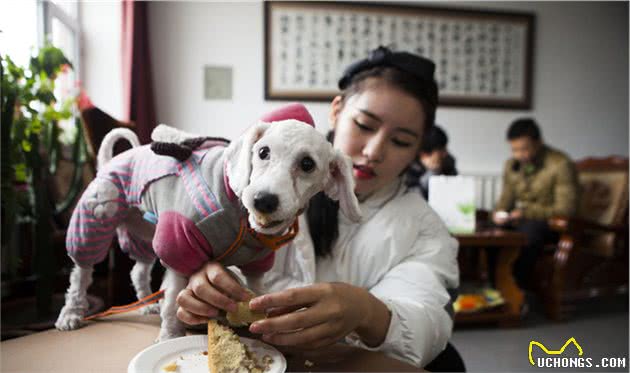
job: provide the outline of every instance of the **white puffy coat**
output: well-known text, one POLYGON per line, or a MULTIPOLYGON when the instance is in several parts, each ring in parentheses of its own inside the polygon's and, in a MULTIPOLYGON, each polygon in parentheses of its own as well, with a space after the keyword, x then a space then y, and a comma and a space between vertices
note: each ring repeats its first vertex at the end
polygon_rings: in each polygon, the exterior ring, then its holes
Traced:
POLYGON ((449 233, 440 219, 417 192, 407 191, 401 180, 396 180, 361 203, 363 219, 359 224, 351 223, 340 213, 339 236, 329 257, 316 259, 304 214, 300 218, 300 232, 291 244, 277 251, 273 268, 266 273, 262 282, 264 291, 269 292, 321 282, 343 282, 367 289, 387 305, 392 315, 387 337, 379 347, 371 348, 364 345, 354 333, 345 338, 347 342, 366 349, 381 351, 393 357, 421 367, 432 361, 445 347, 451 335, 453 324, 451 298, 459 284, 459 274, 457 262, 458 243, 449 233))

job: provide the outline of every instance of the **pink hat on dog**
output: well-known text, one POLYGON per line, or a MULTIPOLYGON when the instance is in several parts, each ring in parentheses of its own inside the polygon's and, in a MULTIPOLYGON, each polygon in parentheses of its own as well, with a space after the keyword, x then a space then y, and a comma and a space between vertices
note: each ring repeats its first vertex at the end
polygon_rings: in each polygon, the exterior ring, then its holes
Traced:
POLYGON ((262 116, 260 120, 264 122, 272 122, 292 119, 300 121, 308 124, 314 127, 316 126, 312 117, 304 105, 299 103, 292 103, 283 106, 268 113, 262 116))

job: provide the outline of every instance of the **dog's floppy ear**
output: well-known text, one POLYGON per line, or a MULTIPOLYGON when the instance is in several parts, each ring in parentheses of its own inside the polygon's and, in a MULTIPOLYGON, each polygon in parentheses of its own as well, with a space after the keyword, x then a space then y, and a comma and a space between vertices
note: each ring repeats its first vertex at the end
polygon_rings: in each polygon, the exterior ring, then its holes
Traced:
POLYGON ((252 149, 254 145, 262 136, 269 126, 268 123, 259 122, 250 128, 241 136, 227 147, 226 152, 227 169, 229 184, 236 196, 240 197, 244 188, 248 185, 252 167, 252 149))
POLYGON ((335 149, 335 155, 330 165, 330 176, 324 189, 324 193, 333 200, 338 200, 343 214, 349 219, 354 222, 359 222, 361 219, 361 212, 358 201, 354 192, 355 183, 352 174, 352 163, 350 159, 340 151, 335 149))

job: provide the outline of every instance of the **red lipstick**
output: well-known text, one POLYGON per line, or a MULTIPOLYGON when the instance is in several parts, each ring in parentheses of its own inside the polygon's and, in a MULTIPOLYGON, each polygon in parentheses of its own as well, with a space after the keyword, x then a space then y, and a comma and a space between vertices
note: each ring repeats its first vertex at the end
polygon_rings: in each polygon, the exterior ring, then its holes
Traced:
POLYGON ((371 179, 375 177, 376 175, 374 171, 371 167, 358 165, 353 165, 354 176, 358 179, 365 180, 371 179))

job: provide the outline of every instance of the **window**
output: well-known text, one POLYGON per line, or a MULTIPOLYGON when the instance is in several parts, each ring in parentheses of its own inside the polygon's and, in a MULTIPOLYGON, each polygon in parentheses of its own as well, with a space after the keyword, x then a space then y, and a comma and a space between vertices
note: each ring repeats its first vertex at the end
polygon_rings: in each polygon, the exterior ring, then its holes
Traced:
POLYGON ((38 39, 37 32, 37 4, 36 0, 24 0, 26 1, 4 2, 0 5, 0 54, 7 55, 18 65, 23 66, 27 65, 34 48, 37 44, 38 39))
POLYGON ((54 0, 53 1, 37 0, 41 19, 39 23, 40 27, 39 36, 39 45, 42 45, 47 38, 52 44, 61 49, 69 60, 73 63, 75 72, 79 77, 80 67, 80 29, 78 17, 78 2, 54 0))
MULTIPOLYGON (((74 69, 60 75, 55 82, 55 94, 57 98, 62 98, 77 94, 78 84, 81 68, 79 12, 79 5, 78 1, 56 0, 51 1, 41 0, 25 0, 6 3, 4 1, 0 6, 0 54, 9 56, 18 66, 27 66, 32 55, 36 54, 35 48, 43 45, 46 40, 62 50, 67 58, 72 62, 74 69)), ((75 133, 74 118, 58 124, 64 129, 62 141, 74 138, 75 133)))
MULTIPOLYGON (((68 70, 66 74, 62 74, 56 79, 55 86, 55 97, 68 97, 69 94, 77 94, 81 66, 79 13, 79 3, 75 1, 68 1, 54 0, 50 1, 42 0, 37 0, 39 15, 39 33, 38 37, 39 41, 39 45, 43 45, 46 40, 50 41, 52 44, 62 50, 64 54, 73 65, 73 70, 68 70)), ((76 129, 74 124, 77 112, 74 117, 59 123, 60 127, 64 129, 62 137, 62 141, 70 141, 74 138, 76 129)))

